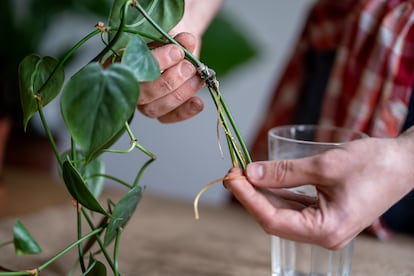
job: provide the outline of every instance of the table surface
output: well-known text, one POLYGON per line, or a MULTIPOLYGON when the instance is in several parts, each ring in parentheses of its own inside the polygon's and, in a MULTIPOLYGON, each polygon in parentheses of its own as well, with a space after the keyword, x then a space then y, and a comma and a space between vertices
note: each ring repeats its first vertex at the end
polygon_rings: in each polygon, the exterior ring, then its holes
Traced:
MULTIPOLYGON (((200 205, 200 220, 194 220, 192 203, 177 201, 148 194, 144 194, 136 212, 124 231, 121 243, 120 267, 123 275, 138 275, 153 276, 160 275, 241 276, 270 276, 270 239, 247 213, 241 207, 233 205, 218 208, 200 205)), ((75 239, 76 231, 76 213, 62 184, 49 175, 40 173, 7 168, 4 179, 5 184, 0 191, 0 242, 10 239, 13 225, 17 218, 21 220, 31 232, 43 249, 43 254, 33 256, 15 257, 11 247, 0 248, 0 265, 13 269, 31 269, 44 262, 75 239)), ((356 238, 352 275, 368 276, 414 275, 414 237, 395 235, 390 241, 382 242, 365 235, 361 235, 356 238)), ((39 275, 66 275, 76 260, 76 252, 71 252, 47 268, 39 275)), ((106 191, 105 196, 118 200, 120 195, 119 191, 106 191)))

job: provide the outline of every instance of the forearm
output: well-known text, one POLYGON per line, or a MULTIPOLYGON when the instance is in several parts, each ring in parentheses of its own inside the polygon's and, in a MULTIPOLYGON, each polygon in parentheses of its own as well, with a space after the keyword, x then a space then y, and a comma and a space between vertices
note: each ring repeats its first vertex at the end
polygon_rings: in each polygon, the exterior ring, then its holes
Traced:
POLYGON ((221 7, 224 0, 185 0, 185 10, 184 15, 182 19, 177 26, 173 28, 170 32, 173 36, 181 32, 187 32, 191 33, 197 37, 201 37, 213 18, 221 7))

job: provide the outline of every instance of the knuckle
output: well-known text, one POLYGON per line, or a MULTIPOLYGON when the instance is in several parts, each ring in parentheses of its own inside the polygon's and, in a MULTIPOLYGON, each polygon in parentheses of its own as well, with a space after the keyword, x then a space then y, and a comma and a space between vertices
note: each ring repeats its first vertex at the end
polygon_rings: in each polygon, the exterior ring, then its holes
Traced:
POLYGON ((322 241, 321 245, 326 248, 329 249, 338 249, 339 241, 343 240, 343 234, 340 229, 342 229, 341 228, 338 222, 333 222, 326 226, 322 236, 322 241))
POLYGON ((179 90, 176 90, 173 94, 173 95, 175 99, 178 103, 182 103, 188 99, 188 98, 183 91, 179 90))
POLYGON ((146 116, 150 118, 158 118, 156 110, 150 105, 148 104, 144 104, 142 105, 138 105, 138 110, 146 116))
POLYGON ((159 83, 161 91, 165 91, 163 92, 166 93, 170 92, 174 90, 174 83, 175 83, 174 79, 165 77, 164 73, 163 75, 162 73, 159 79, 159 83))
POLYGON ((333 174, 338 171, 338 166, 333 167, 333 164, 337 164, 338 162, 338 156, 335 149, 324 152, 317 157, 314 162, 315 170, 317 173, 326 177, 333 177, 333 174))
POLYGON ((285 180, 288 173, 292 168, 291 163, 289 160, 280 160, 282 161, 275 162, 271 168, 271 177, 279 183, 283 182, 285 180))

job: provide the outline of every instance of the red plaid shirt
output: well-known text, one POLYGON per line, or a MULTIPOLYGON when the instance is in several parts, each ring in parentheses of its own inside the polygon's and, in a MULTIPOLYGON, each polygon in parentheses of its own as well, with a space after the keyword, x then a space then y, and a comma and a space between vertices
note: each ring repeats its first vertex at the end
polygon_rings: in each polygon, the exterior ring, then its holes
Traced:
POLYGON ((267 131, 274 126, 292 123, 300 95, 300 91, 306 72, 303 65, 307 52, 312 49, 318 51, 333 50, 337 52, 322 103, 320 124, 342 126, 362 131, 371 136, 382 137, 393 137, 399 134, 406 117, 414 79, 414 0, 342 0, 338 1, 320 0, 312 7, 296 46, 271 100, 266 117, 251 150, 254 160, 265 160, 267 155, 267 131))

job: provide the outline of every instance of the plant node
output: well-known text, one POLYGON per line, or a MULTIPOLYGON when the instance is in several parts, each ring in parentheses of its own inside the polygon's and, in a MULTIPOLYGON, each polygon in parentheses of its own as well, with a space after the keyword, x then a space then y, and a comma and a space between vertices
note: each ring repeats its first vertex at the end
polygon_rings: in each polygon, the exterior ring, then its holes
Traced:
POLYGON ((36 93, 34 97, 35 97, 35 98, 39 103, 42 107, 43 106, 42 97, 39 93, 36 93))
POLYGON ((100 22, 96 23, 95 27, 99 30, 101 31, 99 32, 106 33, 108 29, 107 28, 103 22, 99 21, 100 22))
POLYGON ((76 200, 75 199, 71 199, 71 202, 72 206, 77 208, 77 212, 80 213, 81 211, 81 207, 82 207, 80 203, 76 200))
POLYGON ((216 78, 216 74, 215 71, 207 67, 207 66, 203 64, 197 68, 197 70, 202 80, 204 80, 207 86, 215 90, 216 91, 218 91, 219 87, 219 84, 216 78))
POLYGON ((130 6, 133 7, 135 7, 137 4, 137 0, 131 0, 130 2, 130 6))
POLYGON ((32 274, 30 275, 38 275, 40 271, 39 270, 38 268, 34 268, 36 269, 28 270, 26 271, 30 273, 32 274))

